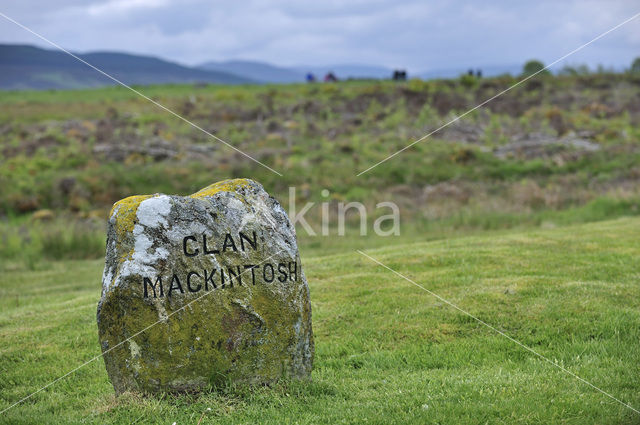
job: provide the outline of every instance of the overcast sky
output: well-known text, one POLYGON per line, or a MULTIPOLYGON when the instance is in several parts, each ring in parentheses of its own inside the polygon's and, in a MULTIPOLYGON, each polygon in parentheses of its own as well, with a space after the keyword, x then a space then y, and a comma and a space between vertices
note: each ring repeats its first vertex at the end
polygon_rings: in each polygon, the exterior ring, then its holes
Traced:
MULTIPOLYGON (((0 11, 66 48, 81 52, 101 50, 120 51, 152 55, 192 65, 211 60, 242 59, 260 60, 282 65, 321 65, 351 63, 404 67, 412 71, 478 66, 520 64, 532 57, 549 63, 640 11, 640 1, 537 0, 533 1, 477 1, 325 0, 306 1, 260 0, 236 1, 102 0, 0 0, 0 11)), ((633 57, 640 56, 640 17, 567 59, 566 63, 628 67, 633 57)), ((47 45, 31 34, 0 17, 0 42, 47 45)))

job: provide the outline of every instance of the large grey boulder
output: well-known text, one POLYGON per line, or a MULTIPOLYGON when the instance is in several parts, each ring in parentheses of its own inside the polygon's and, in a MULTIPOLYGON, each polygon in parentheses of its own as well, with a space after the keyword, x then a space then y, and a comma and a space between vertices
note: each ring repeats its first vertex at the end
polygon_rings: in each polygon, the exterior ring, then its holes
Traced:
POLYGON ((129 197, 116 203, 110 213, 102 293, 97 314, 99 337, 108 374, 117 394, 126 391, 158 392, 195 391, 228 381, 256 384, 269 383, 279 379, 305 379, 310 377, 314 351, 309 293, 297 246, 295 230, 280 204, 266 193, 260 184, 248 179, 237 179, 217 183, 187 197, 160 194, 129 197))

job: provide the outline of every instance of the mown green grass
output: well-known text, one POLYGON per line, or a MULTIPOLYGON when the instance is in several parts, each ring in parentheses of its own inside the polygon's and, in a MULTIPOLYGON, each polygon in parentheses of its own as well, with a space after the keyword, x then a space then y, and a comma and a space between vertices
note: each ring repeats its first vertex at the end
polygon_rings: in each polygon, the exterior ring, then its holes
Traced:
MULTIPOLYGON (((640 424, 640 415, 593 389, 350 249, 329 255, 320 247, 302 252, 305 271, 311 287, 316 356, 312 382, 282 383, 271 388, 222 387, 201 395, 143 397, 132 393, 116 399, 100 358, 0 416, 0 423, 119 423, 196 424, 204 412, 203 423, 456 423, 640 424)), ((622 219, 543 230, 515 231, 405 244, 394 238, 385 248, 358 247, 370 255, 625 402, 640 409, 640 269, 637 236, 640 218, 622 219)), ((0 279, 0 410, 100 353, 94 312, 100 293, 101 260, 52 262, 45 270, 5 270, 0 279)))
MULTIPOLYGON (((600 198, 581 206, 558 211, 543 209, 526 213, 498 212, 487 212, 482 210, 462 209, 445 218, 430 220, 410 220, 400 217, 398 226, 402 235, 378 236, 373 228, 373 219, 369 218, 365 227, 366 235, 360 234, 358 215, 350 217, 345 227, 345 237, 333 237, 339 234, 335 221, 329 225, 329 234, 321 237, 308 235, 303 231, 298 232, 298 244, 302 249, 311 251, 318 255, 340 251, 357 249, 363 246, 376 247, 392 244, 429 240, 433 240, 499 231, 522 230, 541 227, 546 228, 640 215, 640 201, 600 198)), ((49 267, 49 261, 103 258, 105 253, 105 237, 106 223, 100 219, 73 220, 65 216, 47 221, 34 221, 25 215, 0 222, 0 271, 24 268, 35 270, 49 267)), ((311 227, 320 235, 321 229, 315 223, 311 227)))

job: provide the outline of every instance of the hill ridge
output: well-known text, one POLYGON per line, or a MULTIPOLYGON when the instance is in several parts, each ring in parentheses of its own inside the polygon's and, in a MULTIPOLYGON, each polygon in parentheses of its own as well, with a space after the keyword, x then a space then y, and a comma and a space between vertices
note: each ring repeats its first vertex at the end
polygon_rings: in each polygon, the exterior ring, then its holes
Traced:
MULTIPOLYGON (((112 80, 62 51, 52 50, 29 45, 0 44, 0 89, 71 89, 96 87, 114 85, 112 80)), ((209 83, 234 84, 253 83, 253 80, 221 71, 210 71, 186 66, 153 56, 120 52, 102 51, 103 52, 73 53, 79 58, 109 74, 128 85, 142 85, 173 83, 209 83)))

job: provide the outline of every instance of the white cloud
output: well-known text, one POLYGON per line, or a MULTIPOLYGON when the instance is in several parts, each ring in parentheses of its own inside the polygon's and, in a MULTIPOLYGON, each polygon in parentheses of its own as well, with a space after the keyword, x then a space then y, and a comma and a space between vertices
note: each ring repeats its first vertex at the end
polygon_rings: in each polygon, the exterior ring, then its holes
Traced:
POLYGON ((106 2, 89 5, 86 10, 87 10, 88 15, 95 17, 99 17, 107 15, 120 14, 130 12, 136 9, 148 9, 157 8, 168 4, 167 0, 112 0, 106 2))

